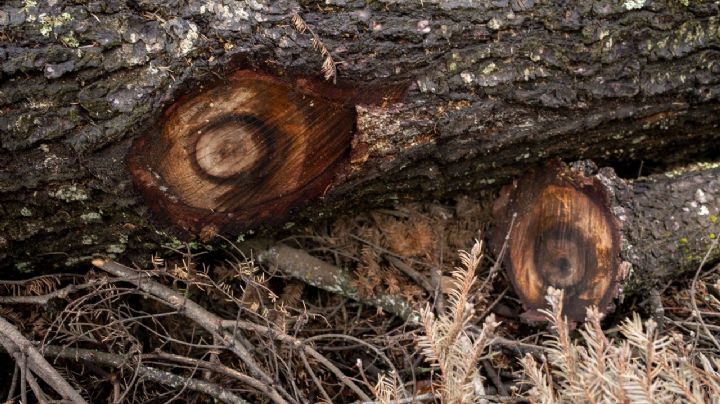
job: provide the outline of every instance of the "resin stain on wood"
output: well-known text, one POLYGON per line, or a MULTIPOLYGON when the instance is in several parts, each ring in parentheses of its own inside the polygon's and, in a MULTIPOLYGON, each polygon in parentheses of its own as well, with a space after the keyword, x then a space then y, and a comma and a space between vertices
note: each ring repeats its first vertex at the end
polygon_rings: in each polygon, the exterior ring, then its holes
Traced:
POLYGON ((524 316, 532 321, 542 318, 538 310, 546 307, 545 296, 549 286, 565 289, 565 313, 571 320, 583 321, 588 305, 597 305, 601 311, 605 311, 617 292, 620 273, 620 226, 610 210, 608 196, 601 181, 577 169, 572 169, 557 161, 551 161, 542 168, 534 171, 504 188, 494 207, 496 226, 493 236, 493 243, 499 252, 512 221, 512 214, 517 213, 510 235, 505 262, 507 273, 528 312, 524 316))
POLYGON ((293 85, 276 77, 251 71, 237 71, 220 84, 180 99, 167 110, 156 127, 136 139, 129 160, 129 167, 137 185, 154 211, 177 226, 194 233, 201 232, 240 231, 265 223, 276 223, 285 218, 290 209, 304 202, 321 196, 349 156, 350 146, 355 123, 354 106, 314 93, 310 87, 293 85))

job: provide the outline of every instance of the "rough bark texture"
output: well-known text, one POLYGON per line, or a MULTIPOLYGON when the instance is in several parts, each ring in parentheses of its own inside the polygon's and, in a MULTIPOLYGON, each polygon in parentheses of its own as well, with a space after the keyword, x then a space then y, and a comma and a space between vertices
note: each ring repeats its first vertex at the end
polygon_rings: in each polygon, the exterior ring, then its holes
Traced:
POLYGON ((148 128, 183 90, 242 56, 244 67, 260 67, 267 71, 320 75, 323 58, 312 48, 310 34, 296 32, 289 19, 297 11, 322 41, 338 64, 338 84, 369 83, 381 87, 410 83, 404 103, 357 107, 358 132, 352 144, 351 165, 342 172, 322 204, 314 204, 304 217, 344 212, 348 207, 385 204, 408 197, 435 197, 459 190, 473 190, 502 183, 523 172, 528 165, 552 156, 598 159, 599 163, 637 161, 668 164, 717 153, 720 95, 719 6, 713 2, 682 4, 678 1, 579 1, 570 3, 523 0, 485 2, 477 1, 372 2, 336 0, 323 2, 187 0, 183 1, 127 0, 82 2, 7 1, 0 8, 0 261, 23 271, 40 265, 69 266, 98 253, 112 255, 131 252, 146 254, 168 239, 163 226, 154 222, 131 184, 125 163, 132 139, 148 128))
MULTIPOLYGON (((699 165, 686 170, 651 176, 628 184, 606 171, 605 177, 614 199, 613 208, 616 215, 622 223, 624 240, 621 256, 633 265, 627 286, 631 288, 653 286, 676 273, 696 270, 720 234, 720 165, 699 165)), ((720 258, 720 249, 716 246, 708 257, 708 264, 720 258)))

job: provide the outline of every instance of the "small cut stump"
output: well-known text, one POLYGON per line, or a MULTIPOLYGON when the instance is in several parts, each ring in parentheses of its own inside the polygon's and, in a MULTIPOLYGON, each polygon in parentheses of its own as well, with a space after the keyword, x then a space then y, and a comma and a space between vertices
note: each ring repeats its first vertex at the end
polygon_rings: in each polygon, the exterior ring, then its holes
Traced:
POLYGON ((592 162, 586 161, 566 165, 558 160, 552 160, 502 189, 494 207, 494 229, 491 242, 498 253, 506 242, 505 267, 508 276, 527 311, 522 316, 531 321, 545 319, 539 311, 546 307, 545 296, 550 286, 564 290, 564 313, 573 321, 584 321, 587 306, 594 305, 604 314, 613 309, 613 298, 629 288, 636 292, 651 290, 661 283, 697 267, 706 255, 708 263, 718 258, 717 249, 710 248, 717 236, 720 202, 720 167, 702 167, 687 172, 667 173, 630 181, 618 178, 610 167, 597 170, 592 162))

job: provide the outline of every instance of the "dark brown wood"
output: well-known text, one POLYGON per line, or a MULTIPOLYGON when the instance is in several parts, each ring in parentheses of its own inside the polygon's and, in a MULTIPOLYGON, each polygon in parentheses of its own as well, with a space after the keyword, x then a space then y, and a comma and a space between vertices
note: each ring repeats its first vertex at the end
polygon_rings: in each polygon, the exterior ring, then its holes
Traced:
POLYGON ((527 310, 524 317, 530 320, 543 320, 540 309, 548 307, 544 298, 549 286, 565 290, 564 312, 571 320, 583 321, 588 305, 596 305, 603 313, 611 309, 613 300, 623 289, 635 292, 651 290, 672 277, 697 268, 706 255, 710 263, 720 258, 720 251, 711 247, 716 240, 720 226, 718 219, 720 212, 720 166, 700 166, 686 172, 667 173, 631 181, 622 180, 609 168, 598 170, 590 161, 579 162, 568 166, 556 160, 552 160, 503 188, 494 206, 495 226, 491 242, 497 252, 502 248, 506 235, 510 232, 505 261, 507 274, 527 310))
POLYGON ((543 319, 539 309, 547 307, 545 297, 549 286, 563 289, 565 313, 574 320, 583 320, 587 306, 596 305, 602 312, 616 295, 620 279, 620 257, 621 243, 620 224, 610 210, 610 202, 604 186, 597 178, 587 177, 583 171, 572 169, 555 160, 515 181, 501 191, 501 195, 494 207, 496 229, 493 242, 497 251, 501 249, 509 232, 505 264, 508 276, 529 311, 525 316, 535 319, 543 319))
POLYGON ((168 225, 209 241, 215 234, 227 234, 256 229, 261 225, 276 225, 285 221, 291 211, 323 195, 332 187, 333 182, 350 163, 351 140, 356 128, 355 103, 397 102, 403 91, 403 85, 375 88, 359 85, 347 89, 303 77, 283 78, 252 70, 238 70, 183 96, 168 108, 153 129, 137 137, 128 155, 128 166, 136 187, 145 197, 144 202, 168 225))
POLYGON ((195 234, 236 232, 254 228, 262 223, 281 223, 291 209, 322 195, 331 183, 338 169, 348 163, 351 137, 354 127, 355 113, 353 108, 312 93, 299 91, 297 87, 271 76, 248 71, 238 71, 210 88, 183 98, 167 110, 157 128, 138 137, 129 155, 129 167, 138 187, 145 195, 146 203, 171 224, 195 234))
MULTIPOLYGON (((13 0, 0 4, 0 265, 23 271, 69 267, 99 254, 143 261, 176 236, 166 221, 158 220, 158 211, 136 187, 127 165, 133 144, 163 119, 163 112, 202 84, 228 77, 238 69, 262 72, 289 83, 299 93, 309 90, 328 99, 348 98, 355 107, 355 132, 350 140, 349 163, 333 171, 332 185, 304 209, 290 213, 295 223, 393 203, 399 200, 446 197, 459 192, 495 191, 536 164, 557 155, 567 161, 583 158, 636 171, 643 160, 644 173, 718 155, 720 115, 720 52, 718 48, 718 4, 692 1, 688 7, 675 0, 638 2, 487 2, 463 0, 412 2, 311 1, 231 2, 192 0, 170 3, 158 0, 29 2, 13 0), (292 15, 300 14, 337 65, 337 86, 328 81, 321 90, 323 56, 313 46, 313 35, 294 29, 292 15)), ((161 157, 140 159, 146 165, 171 164, 161 157)), ((193 219, 187 227, 199 231, 204 227, 193 219)))

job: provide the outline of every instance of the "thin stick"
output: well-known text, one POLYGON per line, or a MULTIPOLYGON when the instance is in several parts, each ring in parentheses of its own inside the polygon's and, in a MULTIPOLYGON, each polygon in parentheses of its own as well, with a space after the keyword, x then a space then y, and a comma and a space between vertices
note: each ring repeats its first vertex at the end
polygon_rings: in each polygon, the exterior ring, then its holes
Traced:
MULTIPOLYGON (((362 398, 367 397, 363 391, 351 380, 346 376, 331 362, 305 342, 282 332, 274 329, 246 321, 238 320, 226 320, 222 322, 223 327, 230 329, 236 327, 270 336, 276 340, 290 344, 296 348, 302 349, 305 353, 313 357, 329 369, 338 379, 362 398)), ((368 396, 367 401, 370 400, 368 396)))
MULTIPOLYGON (((392 401, 392 404, 405 404, 428 401, 433 401, 440 398, 440 393, 426 393, 414 397, 392 401)), ((473 398, 481 400, 493 400, 497 402, 511 403, 520 402, 525 402, 527 398, 521 397, 494 395, 474 395, 473 398)), ((384 404, 379 401, 367 401, 355 403, 358 404, 384 404)))
POLYGON ((488 275, 485 279, 483 283, 478 290, 483 292, 495 273, 498 272, 502 264, 510 239, 514 223, 517 217, 517 213, 514 212, 511 219, 509 227, 507 232, 500 252, 497 257, 495 262, 488 275))
POLYGON ((26 376, 27 381, 31 388, 36 398, 40 404, 48 404, 47 398, 32 373, 28 372, 26 376))
POLYGON ((500 336, 495 336, 492 340, 490 344, 493 345, 499 345, 506 348, 516 351, 522 355, 529 353, 538 358, 542 357, 546 353, 546 349, 542 346, 520 342, 520 341, 511 340, 500 336))
POLYGON ((275 382, 255 361, 249 352, 231 332, 223 329, 221 325, 222 319, 191 300, 167 287, 153 281, 146 276, 140 276, 139 272, 118 263, 101 259, 92 260, 94 266, 115 276, 125 278, 141 290, 160 299, 169 306, 180 311, 187 317, 195 322, 207 331, 225 343, 227 348, 237 355, 248 367, 253 375, 259 378, 268 385, 268 393, 274 401, 283 400, 280 393, 292 401, 292 397, 280 386, 275 386, 275 382))
POLYGON ((65 278, 65 279, 70 278, 77 278, 83 276, 78 274, 68 273, 58 273, 60 274, 45 275, 41 275, 34 277, 26 279, 18 280, 6 280, 4 279, 0 280, 0 285, 24 285, 31 282, 47 278, 57 279, 57 280, 65 278))
POLYGON ((299 279, 308 284, 384 310, 412 323, 417 323, 418 319, 411 306, 403 299, 393 295, 382 293, 377 293, 371 298, 360 298, 355 277, 349 272, 310 255, 303 251, 281 244, 277 244, 257 253, 258 260, 262 263, 275 267, 288 276, 299 279))
POLYGON ((398 380, 398 384, 403 388, 403 392, 405 393, 404 386, 404 382, 400 378, 399 373, 390 359, 379 349, 373 345, 361 339, 357 338, 353 336, 342 334, 323 334, 310 337, 305 339, 305 343, 309 343, 315 341, 315 340, 332 338, 343 339, 349 340, 366 347, 370 349, 374 352, 386 362, 389 366, 392 372, 394 372, 398 380))
POLYGON ((484 311, 478 318, 478 322, 485 318, 492 310, 502 299, 509 290, 509 286, 507 286, 497 297, 484 311))
POLYGON ((391 255, 386 255, 385 259, 399 270, 412 279, 420 286, 427 291, 431 297, 434 293, 434 288, 425 276, 401 260, 391 255))
POLYGON ((691 303, 693 310, 693 314, 696 315, 704 331, 718 350, 720 350, 720 343, 710 331, 704 321, 702 316, 699 311, 696 299, 696 286, 700 273, 710 256, 713 250, 718 244, 719 238, 715 238, 710 247, 700 263, 691 283, 690 298, 691 296, 691 303))
POLYGON ((345 375, 331 362, 321 354, 314 350, 307 350, 307 353, 312 356, 321 363, 327 368, 344 384, 349 387, 357 395, 363 400, 370 401, 369 396, 362 390, 351 380, 345 375))
POLYGON ((28 373, 27 368, 27 357, 24 353, 20 353, 20 367, 21 371, 20 373, 21 377, 20 381, 21 399, 22 404, 28 404, 27 397, 27 377, 28 373))
POLYGON ((91 282, 81 285, 70 285, 46 294, 37 296, 0 296, 0 304, 33 304, 44 305, 48 303, 48 301, 54 298, 64 298, 74 292, 87 288, 97 286, 97 282, 91 282))
POLYGON ((109 379, 113 387, 113 403, 120 403, 121 393, 120 379, 118 376, 116 371, 112 371, 110 374, 110 378, 109 379))
MULTIPOLYGON (((26 364, 29 369, 40 377, 43 381, 49 385, 66 399, 74 403, 86 403, 82 396, 52 367, 32 344, 28 339, 24 337, 16 327, 0 316, 0 343, 8 353, 12 355, 18 363, 26 364)), ((22 377, 25 373, 24 366, 21 367, 22 377)), ((25 389, 25 387, 22 383, 20 388, 25 389)), ((23 402, 27 402, 24 395, 23 402)), ((23 384, 25 379, 21 378, 23 384)))
POLYGON ((433 292, 432 294, 435 307, 435 312, 438 316, 445 312, 446 302, 442 290, 442 277, 443 259, 445 240, 445 234, 441 233, 441 238, 438 243, 439 245, 439 252, 437 265, 433 265, 430 267, 431 277, 433 284, 433 292))
POLYGON ((488 360, 482 360, 481 362, 484 368, 487 373, 489 378, 496 387, 500 393, 500 394, 504 396, 508 396, 509 392, 503 383, 499 375, 488 360))
POLYGON ((18 379, 20 370, 19 366, 16 362, 14 369, 13 375, 8 394, 6 401, 11 403, 11 401, 14 396, 14 394, 18 379))
POLYGON ((311 378, 325 399, 328 403, 332 403, 333 401, 324 388, 310 365, 304 352, 300 350, 299 355, 303 363, 311 378))
MULTIPOLYGON (((201 360, 164 352, 157 352, 155 353, 143 355, 143 358, 148 359, 156 358, 163 359, 179 363, 187 364, 199 367, 234 378, 242 382, 247 384, 259 392, 263 393, 267 393, 267 386, 256 379, 236 370, 226 366, 221 363, 201 360)), ((283 399, 274 402, 281 404, 287 403, 287 401, 283 399)))
MULTIPOLYGON (((219 385, 201 380, 181 376, 145 365, 138 366, 138 374, 145 378, 161 384, 175 388, 185 388, 204 393, 220 401, 227 403, 231 403, 248 404, 245 400, 219 385)), ((118 368, 126 366, 127 358, 123 356, 95 350, 65 347, 53 345, 46 345, 44 348, 44 354, 49 357, 77 361, 82 359, 93 363, 97 363, 118 368)))

